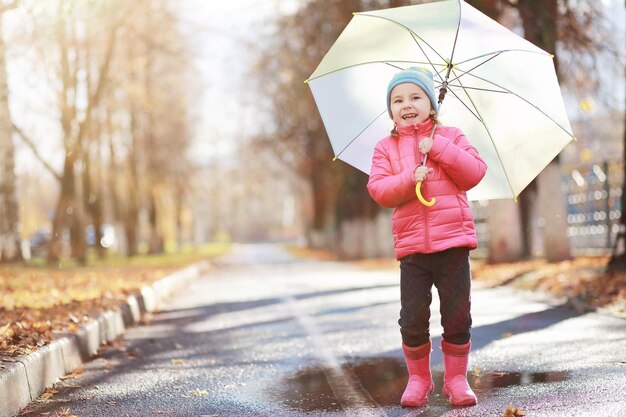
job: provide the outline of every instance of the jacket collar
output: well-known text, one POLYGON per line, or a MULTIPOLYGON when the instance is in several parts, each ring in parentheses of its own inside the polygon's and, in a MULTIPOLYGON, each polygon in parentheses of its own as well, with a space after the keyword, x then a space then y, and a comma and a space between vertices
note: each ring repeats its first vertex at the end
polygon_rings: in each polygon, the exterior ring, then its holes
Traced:
POLYGON ((416 134, 422 134, 426 133, 430 134, 434 123, 433 118, 429 118, 423 122, 412 125, 404 126, 396 126, 396 130, 400 136, 406 136, 408 135, 412 136, 416 134))

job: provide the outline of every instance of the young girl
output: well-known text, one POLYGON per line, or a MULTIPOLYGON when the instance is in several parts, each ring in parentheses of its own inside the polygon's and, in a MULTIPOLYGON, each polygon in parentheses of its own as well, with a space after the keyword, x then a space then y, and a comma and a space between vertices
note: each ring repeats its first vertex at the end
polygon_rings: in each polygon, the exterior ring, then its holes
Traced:
POLYGON ((474 405, 477 400, 466 379, 471 329, 469 251, 478 246, 473 217, 465 192, 477 185, 485 174, 487 168, 477 151, 458 128, 441 126, 436 119, 438 104, 435 98, 433 75, 428 69, 412 67, 396 74, 389 83, 387 93, 388 112, 395 124, 393 131, 376 145, 368 184, 368 189, 373 199, 383 207, 393 208, 392 223, 396 258, 400 261, 401 308, 399 321, 403 350, 410 379, 400 401, 403 406, 419 406, 427 403, 429 394, 434 388, 430 370, 430 357, 431 345, 429 329, 431 290, 434 283, 440 297, 440 309, 443 332, 441 346, 444 357, 444 379, 443 394, 449 397, 452 405, 474 405), (427 200, 435 197, 435 205, 426 206, 416 198, 416 183, 423 181, 421 192, 427 200), (423 165, 426 153, 428 161, 423 165))

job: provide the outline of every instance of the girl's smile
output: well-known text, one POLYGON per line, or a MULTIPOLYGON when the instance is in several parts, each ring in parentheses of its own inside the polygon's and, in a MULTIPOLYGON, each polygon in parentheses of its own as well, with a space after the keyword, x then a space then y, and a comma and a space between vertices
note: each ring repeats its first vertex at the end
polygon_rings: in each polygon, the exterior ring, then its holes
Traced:
POLYGON ((431 104, 428 96, 422 88, 413 83, 402 83, 394 87, 391 93, 390 103, 390 107, 394 122, 400 126, 412 125, 424 122, 430 116, 431 108, 431 104))

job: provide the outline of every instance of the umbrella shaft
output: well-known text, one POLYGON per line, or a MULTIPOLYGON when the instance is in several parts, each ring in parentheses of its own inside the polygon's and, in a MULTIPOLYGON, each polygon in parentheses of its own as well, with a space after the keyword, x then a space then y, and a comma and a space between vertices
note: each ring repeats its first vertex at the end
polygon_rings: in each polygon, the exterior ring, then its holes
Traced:
MULTIPOLYGON (((431 131, 430 138, 432 140, 433 140, 436 128, 436 126, 434 123, 431 131)), ((421 165, 424 166, 425 166, 427 161, 428 155, 428 153, 425 153, 421 165)))
POLYGON ((438 103, 441 104, 443 101, 447 92, 448 88, 448 80, 453 66, 451 62, 448 62, 447 67, 447 72, 445 78, 439 91, 438 103))
POLYGON ((443 82, 442 86, 439 91, 438 103, 441 104, 443 101, 447 92, 448 83, 447 80, 443 82))

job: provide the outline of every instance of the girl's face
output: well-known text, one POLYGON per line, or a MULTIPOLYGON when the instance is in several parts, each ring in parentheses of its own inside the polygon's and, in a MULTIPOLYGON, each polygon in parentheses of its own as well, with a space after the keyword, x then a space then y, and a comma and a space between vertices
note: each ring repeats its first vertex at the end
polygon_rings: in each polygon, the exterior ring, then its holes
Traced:
POLYGON ((393 121, 399 126, 404 126, 417 124, 423 122, 429 118, 431 110, 431 105, 429 97, 421 87, 413 83, 401 83, 394 87, 390 96, 390 107, 393 121))

